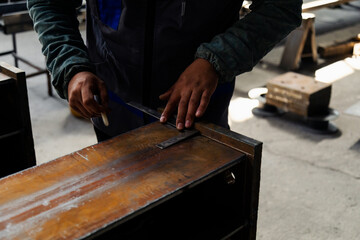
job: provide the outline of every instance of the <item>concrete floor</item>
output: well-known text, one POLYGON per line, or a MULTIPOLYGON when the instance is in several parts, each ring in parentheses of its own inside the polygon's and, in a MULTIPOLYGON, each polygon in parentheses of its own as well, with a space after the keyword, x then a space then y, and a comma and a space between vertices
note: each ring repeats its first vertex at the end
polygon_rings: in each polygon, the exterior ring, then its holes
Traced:
MULTIPOLYGON (((278 67, 283 49, 281 45, 271 52, 250 72, 237 77, 236 91, 230 106, 230 123, 232 130, 264 142, 258 221, 258 239, 263 240, 320 239, 360 239, 360 118, 347 111, 350 107, 360 103, 360 59, 346 58, 328 61, 320 58, 317 64, 302 65, 298 72, 310 76, 315 76, 320 79, 323 72, 332 74, 325 77, 325 79, 334 81, 330 106, 341 114, 333 123, 341 130, 336 135, 322 135, 311 132, 298 121, 284 117, 260 118, 252 116, 251 109, 257 105, 259 101, 247 98, 248 91, 253 88, 264 86, 267 80, 284 72, 278 67)), ((40 164, 96 143, 96 139, 89 121, 79 119, 71 115, 66 102, 58 97, 47 97, 45 76, 38 76, 27 80, 31 116, 37 161, 40 164)), ((339 9, 326 9, 316 12, 317 43, 322 43, 347 39, 360 32, 359 0, 352 5, 339 9)), ((44 59, 41 53, 41 47, 34 32, 18 33, 18 50, 20 54, 43 67, 44 59)), ((11 40, 9 36, 0 35, 0 52, 11 48, 11 40)), ((13 59, 9 56, 3 56, 0 60, 13 64, 13 59)), ((20 68, 29 73, 34 70, 20 63, 20 68)))

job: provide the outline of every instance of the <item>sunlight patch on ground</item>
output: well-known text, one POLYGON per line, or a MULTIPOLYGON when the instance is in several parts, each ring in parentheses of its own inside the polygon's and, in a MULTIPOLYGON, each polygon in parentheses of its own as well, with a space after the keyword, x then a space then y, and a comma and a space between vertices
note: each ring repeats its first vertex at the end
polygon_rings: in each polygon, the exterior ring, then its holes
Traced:
POLYGON ((351 67, 355 70, 360 70, 360 57, 354 57, 352 58, 346 58, 344 61, 351 67))
POLYGON ((230 102, 229 109, 229 118, 231 123, 236 123, 244 121, 249 119, 253 117, 252 110, 254 108, 258 106, 259 105, 259 101, 255 99, 251 99, 239 97, 234 99, 230 102))
POLYGON ((322 68, 317 70, 315 73, 315 79, 318 81, 326 83, 332 83, 338 80, 340 80, 354 73, 355 73, 356 70, 360 70, 360 59, 355 57, 353 58, 347 58, 343 60, 334 63, 322 68))
POLYGON ((255 88, 251 89, 248 93, 248 95, 250 99, 256 99, 262 95, 265 94, 267 94, 268 90, 268 89, 263 87, 261 88, 255 88))

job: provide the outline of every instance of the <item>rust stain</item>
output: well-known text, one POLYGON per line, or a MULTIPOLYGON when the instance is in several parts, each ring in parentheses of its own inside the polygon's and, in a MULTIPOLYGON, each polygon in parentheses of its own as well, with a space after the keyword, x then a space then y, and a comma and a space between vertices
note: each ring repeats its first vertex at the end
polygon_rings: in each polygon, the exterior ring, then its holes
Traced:
POLYGON ((4 179, 0 180, 0 194, 7 197, 0 199, 0 239, 76 239, 103 228, 114 222, 119 221, 173 194, 180 189, 197 181, 213 171, 245 156, 240 152, 202 136, 197 136, 164 150, 159 149, 154 145, 178 134, 177 130, 165 126, 159 123, 154 123, 97 145, 92 146, 42 165, 4 179))

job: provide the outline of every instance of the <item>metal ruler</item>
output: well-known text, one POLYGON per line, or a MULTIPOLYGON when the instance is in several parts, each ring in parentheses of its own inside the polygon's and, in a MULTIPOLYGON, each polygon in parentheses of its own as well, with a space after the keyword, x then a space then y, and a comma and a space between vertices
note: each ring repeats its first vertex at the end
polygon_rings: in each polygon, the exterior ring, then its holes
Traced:
MULTIPOLYGON (((167 148, 180 142, 196 135, 200 132, 199 131, 195 129, 185 129, 180 131, 179 130, 179 134, 160 143, 155 145, 159 148, 163 149, 167 148)), ((139 110, 146 114, 147 114, 157 119, 160 119, 161 115, 159 112, 153 109, 144 106, 138 103, 134 102, 128 102, 127 104, 130 106, 139 110)), ((167 124, 175 128, 176 128, 176 119, 172 117, 171 116, 166 123, 167 124)))

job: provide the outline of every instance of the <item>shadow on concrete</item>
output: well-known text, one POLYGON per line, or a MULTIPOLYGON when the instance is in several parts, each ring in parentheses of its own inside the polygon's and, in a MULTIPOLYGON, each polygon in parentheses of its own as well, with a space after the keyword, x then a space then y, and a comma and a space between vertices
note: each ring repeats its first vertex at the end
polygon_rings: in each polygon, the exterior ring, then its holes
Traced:
MULTIPOLYGON (((307 125, 305 119, 300 116, 290 113, 285 113, 279 116, 269 117, 264 117, 273 127, 277 128, 304 139, 315 142, 320 142, 325 139, 335 139, 341 137, 342 133, 339 128, 335 133, 322 133, 314 129, 307 125)), ((330 122, 331 125, 335 126, 334 124, 330 122)))
POLYGON ((288 71, 289 70, 282 69, 279 65, 279 63, 264 59, 263 59, 259 61, 259 62, 256 66, 256 67, 270 72, 275 73, 279 75, 284 73, 288 71))
POLYGON ((343 55, 339 55, 335 57, 327 58, 319 58, 318 62, 313 62, 312 59, 306 58, 301 59, 301 62, 299 68, 295 70, 291 70, 281 69, 279 65, 279 64, 262 59, 256 67, 258 68, 262 68, 262 64, 266 66, 266 71, 276 73, 279 75, 284 73, 290 71, 306 75, 312 77, 314 77, 316 71, 322 68, 337 62, 345 59, 349 57, 351 58, 353 56, 349 54, 345 54, 343 55))
POLYGON ((350 150, 358 152, 360 152, 360 138, 355 144, 350 147, 350 150))
POLYGON ((330 65, 339 61, 341 61, 347 58, 351 58, 353 56, 350 54, 342 54, 344 55, 340 55, 329 58, 319 58, 318 63, 314 62, 311 60, 307 58, 302 59, 299 69, 294 72, 296 72, 313 77, 314 77, 316 71, 330 65))
POLYGON ((62 125, 62 130, 64 133, 65 134, 72 134, 75 132, 80 132, 82 131, 80 127, 80 125, 88 124, 90 128, 91 126, 92 128, 92 124, 90 120, 81 117, 77 117, 73 115, 69 108, 69 113, 64 120, 63 124, 62 125))
POLYGON ((51 98, 55 100, 65 106, 68 106, 69 105, 67 100, 63 99, 60 97, 59 97, 57 93, 54 93, 54 94, 51 98))

